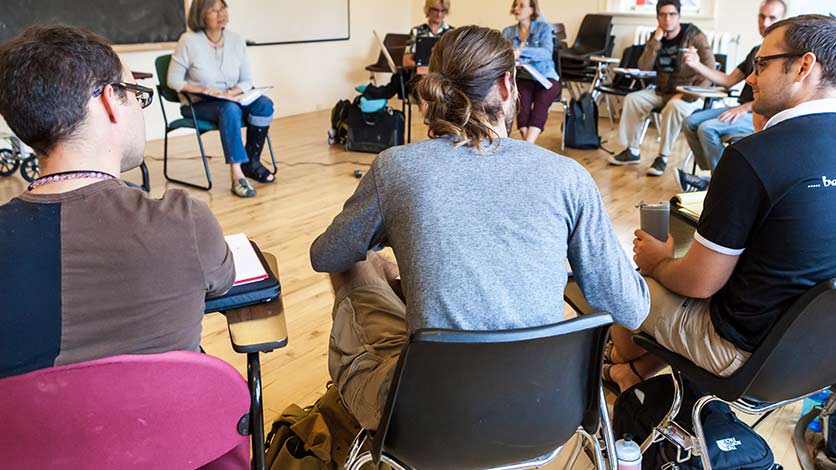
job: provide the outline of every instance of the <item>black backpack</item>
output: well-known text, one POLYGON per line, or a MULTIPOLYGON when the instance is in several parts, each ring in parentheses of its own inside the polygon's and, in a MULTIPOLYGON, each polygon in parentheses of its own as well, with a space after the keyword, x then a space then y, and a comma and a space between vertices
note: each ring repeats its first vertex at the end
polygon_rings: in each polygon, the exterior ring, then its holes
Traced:
POLYGON ((573 98, 570 103, 566 120, 564 138, 566 147, 578 149, 599 149, 601 142, 598 132, 598 121, 599 115, 597 105, 589 92, 585 92, 577 100, 573 98))
POLYGON ((346 142, 348 131, 348 113, 349 109, 352 105, 352 102, 346 99, 338 101, 331 111, 331 129, 329 132, 329 144, 345 144, 346 142))
MULTIPOLYGON (((772 470, 782 468, 774 463, 774 455, 765 440, 737 417, 725 403, 714 401, 703 408, 702 419, 704 433, 709 449, 709 456, 714 470, 772 470)), ((636 442, 641 443, 652 432, 652 427, 659 423, 670 408, 674 391, 671 375, 663 375, 654 377, 631 388, 618 397, 613 407, 613 427, 616 437, 627 433, 632 434, 636 442)), ((684 462, 677 462, 677 448, 665 439, 648 448, 642 459, 642 470, 701 470, 702 466, 699 457, 692 457, 684 462)), ((691 413, 699 393, 686 382, 683 392, 683 401, 676 421, 690 432, 692 428, 691 413)))
POLYGON ((348 108, 348 131, 345 146, 346 150, 362 152, 378 153, 393 146, 404 144, 405 121, 403 112, 387 106, 374 113, 363 113, 358 104, 354 104, 348 108))

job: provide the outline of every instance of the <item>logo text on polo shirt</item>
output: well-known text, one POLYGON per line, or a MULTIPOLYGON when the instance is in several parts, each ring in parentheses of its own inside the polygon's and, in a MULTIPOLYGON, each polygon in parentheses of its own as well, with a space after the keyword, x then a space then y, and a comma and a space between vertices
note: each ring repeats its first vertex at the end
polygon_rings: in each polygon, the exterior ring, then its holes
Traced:
POLYGON ((807 186, 808 189, 826 187, 824 188, 832 187, 836 187, 836 179, 830 179, 826 176, 821 176, 821 183, 809 184, 807 186))

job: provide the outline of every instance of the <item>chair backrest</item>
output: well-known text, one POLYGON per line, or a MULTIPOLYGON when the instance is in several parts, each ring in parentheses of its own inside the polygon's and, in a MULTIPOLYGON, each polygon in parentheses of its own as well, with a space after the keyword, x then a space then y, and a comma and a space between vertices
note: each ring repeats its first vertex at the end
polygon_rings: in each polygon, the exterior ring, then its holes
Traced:
POLYGON ((168 69, 172 58, 171 53, 166 55, 160 56, 155 59, 155 67, 157 72, 157 76, 159 80, 158 91, 161 96, 166 100, 172 102, 179 102, 179 98, 176 91, 168 87, 167 82, 168 69))
MULTIPOLYGON (((401 67, 403 62, 403 58, 406 46, 409 40, 409 34, 387 33, 383 40, 384 45, 392 58, 393 61, 397 67, 401 67)), ((374 66, 389 69, 388 62, 383 52, 381 51, 374 66)))
POLYGON ((772 403, 799 397, 836 383, 836 341, 833 336, 836 331, 836 279, 831 279, 815 286, 804 294, 780 317, 764 341, 748 360, 746 366, 755 375, 744 396, 759 401, 772 403))
POLYGON ((384 39, 384 44, 389 52, 396 66, 402 66, 404 53, 405 53, 405 48, 409 40, 409 34, 401 34, 389 33, 384 39))
POLYGON ((613 24, 612 23, 613 18, 611 15, 587 14, 584 18, 572 48, 576 53, 597 52, 603 52, 607 50, 610 44, 613 24))
POLYGON ((40 370, 0 380, 0 462, 7 468, 94 469, 198 468, 236 451, 243 470, 249 467, 248 438, 239 433, 242 418, 248 414, 250 400, 246 383, 234 368, 217 358, 194 352, 177 351, 150 355, 125 355, 40 370))
POLYGON ((552 23, 555 38, 554 45, 555 48, 568 48, 567 35, 566 28, 564 23, 552 23))
POLYGON ((603 347, 612 319, 609 314, 593 314, 557 324, 509 331, 485 331, 420 330, 414 333, 401 355, 374 443, 373 457, 379 458, 381 451, 412 468, 490 468, 540 457, 560 447, 582 426, 591 432, 597 429, 599 415, 599 390, 603 347))
POLYGON ((724 73, 726 73, 726 69, 727 65, 728 57, 726 54, 714 53, 715 63, 715 69, 724 73))

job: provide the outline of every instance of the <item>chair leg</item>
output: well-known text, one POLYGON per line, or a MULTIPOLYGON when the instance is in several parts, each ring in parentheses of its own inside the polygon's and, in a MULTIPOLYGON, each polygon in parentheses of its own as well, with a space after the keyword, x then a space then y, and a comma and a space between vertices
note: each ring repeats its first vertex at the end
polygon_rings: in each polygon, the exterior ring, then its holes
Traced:
POLYGON ((683 393, 682 381, 680 373, 674 369, 673 374, 673 380, 674 394, 670 409, 660 422, 643 442, 640 447, 642 454, 644 454, 650 446, 654 443, 654 439, 657 435, 656 429, 667 427, 678 414, 682 403, 683 393))
POLYGON ((211 190, 212 186, 212 182, 211 175, 200 131, 195 126, 195 130, 199 146, 202 160, 207 182, 205 186, 173 178, 168 175, 167 166, 167 133, 166 136, 164 158, 164 175, 167 180, 173 182, 198 189, 211 190))
POLYGON ((263 419, 263 411, 261 377, 259 353, 254 353, 248 353, 247 358, 248 382, 251 395, 250 426, 251 441, 253 455, 252 466, 254 470, 265 470, 265 445, 263 419))
POLYGON ((571 454, 569 460, 568 459, 565 469, 573 469, 576 463, 582 449, 583 445, 583 438, 579 435, 577 435, 577 438, 571 454))
POLYGON ((561 151, 565 151, 565 146, 566 128, 568 113, 569 108, 565 100, 560 100, 563 108, 563 119, 561 133, 562 133, 561 146, 561 151))
POLYGON ((613 433, 613 429, 603 388, 599 386, 599 403, 601 416, 600 431, 602 435, 606 451, 607 457, 608 470, 617 470, 617 459, 615 449, 615 438, 613 433))
POLYGON ((275 175, 277 172, 277 164, 272 144, 271 139, 268 132, 266 139, 269 152, 270 153, 273 170, 272 169, 271 174, 275 175))
POLYGON ((654 126, 656 127, 658 135, 657 137, 657 141, 661 141, 661 116, 657 113, 651 113, 654 122, 654 126))
POLYGON ((605 467, 603 456, 598 441, 591 435, 581 428, 579 428, 578 433, 586 440, 587 444, 591 446, 593 451, 595 460, 594 465, 597 470, 605 470, 606 466, 605 467))
POLYGON ((694 159, 694 168, 692 172, 692 174, 696 174, 696 162, 694 156, 693 151, 689 150, 689 151, 682 163, 681 168, 683 172, 687 171, 688 166, 692 159, 694 159))
POLYGON ((608 114, 609 119, 611 124, 611 129, 615 130, 614 117, 614 110, 611 103, 610 95, 608 94, 604 94, 605 103, 607 108, 608 114))
POLYGON ((703 470, 712 470, 708 448, 705 438, 701 418, 701 410, 709 403, 720 399, 712 395, 708 395, 700 398, 695 405, 692 414, 692 418, 694 433, 694 439, 699 448, 700 458, 703 466, 703 470))
POLYGON ((141 187, 146 193, 150 193, 150 181, 149 172, 146 164, 143 159, 143 161, 140 166, 140 168, 142 175, 142 183, 141 187))
POLYGON ((649 115, 645 120, 642 126, 640 137, 640 143, 643 143, 644 140, 650 124, 651 117, 649 115))

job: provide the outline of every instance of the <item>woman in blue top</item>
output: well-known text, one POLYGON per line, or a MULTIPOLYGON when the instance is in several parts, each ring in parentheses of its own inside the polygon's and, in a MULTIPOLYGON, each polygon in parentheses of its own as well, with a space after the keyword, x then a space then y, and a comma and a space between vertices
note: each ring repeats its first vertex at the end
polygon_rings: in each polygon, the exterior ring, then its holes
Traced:
POLYGON ((525 140, 531 143, 535 142, 543 130, 548 116, 549 107, 556 97, 560 95, 561 89, 553 58, 554 42, 553 28, 541 15, 537 0, 514 0, 510 13, 515 16, 518 23, 503 30, 503 36, 511 42, 519 65, 528 64, 552 83, 548 89, 535 80, 531 74, 523 68, 518 67, 516 81, 519 94, 519 106, 517 118, 517 126, 525 140))
MULTIPOLYGON (((226 161, 229 165, 233 193, 240 197, 251 197, 257 194, 246 178, 251 178, 263 183, 274 182, 274 176, 260 162, 260 157, 274 112, 273 102, 265 95, 245 106, 229 100, 204 98, 208 95, 223 98, 232 98, 253 89, 253 80, 244 39, 239 35, 226 29, 229 18, 226 0, 193 0, 189 12, 188 24, 191 31, 184 33, 179 40, 170 64, 167 77, 169 87, 181 93, 198 94, 192 97, 195 114, 198 119, 217 123, 226 161), (242 140, 241 128, 245 124, 247 128, 246 147, 242 140)), ((182 115, 190 117, 192 113, 184 99, 182 115)))

